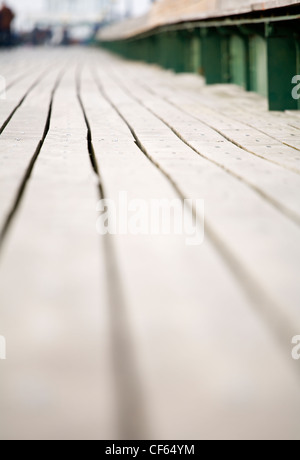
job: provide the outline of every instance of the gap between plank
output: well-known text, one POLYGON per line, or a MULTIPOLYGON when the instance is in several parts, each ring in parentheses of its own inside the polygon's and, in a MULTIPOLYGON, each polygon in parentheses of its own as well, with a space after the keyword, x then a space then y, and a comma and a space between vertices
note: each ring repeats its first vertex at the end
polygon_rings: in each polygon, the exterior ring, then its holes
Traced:
MULTIPOLYGON (((206 234, 245 293, 261 318, 267 327, 284 350, 286 350, 287 338, 292 337, 294 329, 292 324, 282 311, 281 307, 275 303, 253 277, 249 275, 248 271, 227 246, 214 230, 212 225, 205 221, 206 234)), ((100 93, 104 98, 116 112, 130 130, 135 142, 145 156, 164 176, 173 188, 181 200, 185 200, 185 196, 181 189, 168 172, 164 170, 159 163, 154 160, 149 153, 138 137, 133 127, 110 98, 104 88, 96 71, 92 70, 95 81, 100 93)), ((190 210, 196 219, 196 209, 191 205, 190 210)))
POLYGON ((0 128, 0 135, 1 135, 10 122, 13 117, 18 110, 23 104, 29 95, 43 79, 45 75, 48 71, 48 68, 42 72, 25 93, 24 95, 19 102, 15 107, 8 117, 4 122, 0 128))
MULTIPOLYGON (((145 411, 143 401, 143 392, 138 374, 126 313, 126 302, 114 245, 112 236, 108 234, 103 237, 103 243, 107 273, 107 278, 110 312, 112 355, 115 378, 117 400, 119 409, 118 422, 119 439, 144 439, 147 435, 147 427, 145 411)), ((77 98, 83 114, 87 129, 87 145, 92 169, 97 177, 99 198, 105 199, 105 192, 96 155, 94 149, 92 131, 85 106, 82 98, 81 81, 81 74, 79 70, 76 76, 77 98)))
MULTIPOLYGON (((279 163, 266 158, 247 148, 242 145, 237 141, 233 140, 229 135, 225 135, 223 131, 204 121, 196 116, 191 114, 180 106, 172 101, 165 97, 160 96, 167 102, 177 108, 178 108, 190 116, 192 116, 196 119, 212 129, 234 145, 266 161, 273 163, 293 172, 299 174, 299 170, 288 167, 279 163)), ((248 122, 242 121, 238 119, 231 115, 228 117, 228 115, 222 111, 217 111, 209 106, 202 102, 200 103, 210 111, 223 116, 233 121, 236 121, 276 141, 281 144, 300 152, 300 148, 299 148, 281 140, 262 130, 248 122)), ((143 83, 139 83, 143 88, 149 92, 158 96, 149 86, 143 83)))
POLYGON ((50 127, 54 97, 63 76, 63 72, 61 72, 56 80, 56 81, 52 90, 50 100, 48 112, 44 129, 42 136, 30 161, 15 197, 12 207, 5 221, 0 233, 0 254, 3 247, 4 243, 10 228, 19 208, 21 203, 29 181, 35 166, 37 160, 39 156, 49 131, 50 127))
POLYGON ((29 70, 24 74, 23 73, 19 75, 19 76, 12 80, 8 83, 7 82, 6 88, 1 92, 0 93, 0 97, 5 91, 6 90, 10 89, 25 78, 29 76, 32 70, 33 69, 29 70))
MULTIPOLYGON (((279 202, 271 196, 250 182, 245 178, 234 172, 220 163, 208 157, 191 144, 183 136, 180 132, 159 115, 145 105, 142 100, 137 97, 114 76, 112 78, 115 82, 117 84, 146 110, 158 119, 174 133, 179 139, 181 141, 198 155, 226 172, 250 188, 273 207, 298 226, 300 226, 300 216, 279 202)), ((232 141, 216 129, 213 128, 206 123, 202 122, 207 126, 213 129, 227 140, 248 153, 252 154, 252 152, 247 150, 237 143, 232 141)), ((166 98, 161 98, 167 103, 179 109, 176 105, 170 102, 166 98)), ((150 93, 157 97, 161 97, 151 91, 148 91, 144 85, 141 85, 150 93)), ((191 116, 200 122, 201 120, 192 115, 191 116)), ((270 162, 278 166, 282 166, 274 162, 270 162)), ((292 169, 291 172, 296 173, 292 169)), ((264 159, 258 155, 259 158, 264 159)))
MULTIPOLYGON (((201 119, 195 115, 191 114, 186 110, 182 107, 170 100, 165 96, 161 96, 154 92, 152 88, 145 84, 139 82, 140 86, 144 88, 147 92, 157 97, 159 97, 167 103, 177 109, 180 109, 182 112, 200 122, 206 126, 213 130, 220 135, 225 139, 237 147, 240 148, 246 152, 251 154, 265 161, 269 162, 287 170, 291 172, 295 173, 299 175, 299 170, 295 168, 285 165, 273 160, 267 158, 243 146, 238 142, 234 140, 212 125, 201 119)), ((274 138, 268 134, 261 131, 264 135, 276 140, 284 145, 299 151, 299 149, 283 142, 278 139, 274 138)), ((243 122, 246 126, 250 127, 255 130, 260 131, 249 124, 243 122)), ((204 106, 210 109, 211 111, 210 107, 204 106)), ((230 119, 234 120, 233 118, 230 119)))

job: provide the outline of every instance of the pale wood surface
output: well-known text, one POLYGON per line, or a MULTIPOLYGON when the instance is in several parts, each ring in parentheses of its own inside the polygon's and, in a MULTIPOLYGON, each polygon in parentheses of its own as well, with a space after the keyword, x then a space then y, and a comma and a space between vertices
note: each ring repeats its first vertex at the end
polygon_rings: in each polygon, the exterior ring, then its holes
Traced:
POLYGON ((300 334, 299 298, 300 254, 298 149, 294 137, 300 122, 295 114, 269 114, 265 109, 265 101, 230 86, 206 88, 200 77, 178 76, 154 67, 126 62, 97 50, 63 50, 54 52, 24 51, 4 56, 7 79, 16 64, 22 76, 22 62, 27 62, 34 70, 12 86, 0 111, 4 116, 38 79, 0 136, 0 217, 2 226, 12 210, 13 214, 0 255, 0 334, 7 338, 7 361, 0 361, 0 385, 1 439, 103 439, 132 438, 161 439, 299 439, 299 364, 291 359, 292 337, 300 334), (149 204, 152 199, 198 198, 205 199, 206 237, 200 247, 187 247, 182 236, 120 236, 102 237, 96 233, 97 202, 101 196, 98 182, 105 197, 116 201, 120 192, 126 191, 130 199, 141 199, 149 204), (44 131, 53 89, 53 104, 50 113, 50 126, 21 196, 18 208, 14 210, 15 198, 44 131), (99 173, 93 170, 87 141, 88 126, 99 173), (52 69, 40 77, 48 65, 52 69), (269 144, 280 153, 269 151, 269 144))

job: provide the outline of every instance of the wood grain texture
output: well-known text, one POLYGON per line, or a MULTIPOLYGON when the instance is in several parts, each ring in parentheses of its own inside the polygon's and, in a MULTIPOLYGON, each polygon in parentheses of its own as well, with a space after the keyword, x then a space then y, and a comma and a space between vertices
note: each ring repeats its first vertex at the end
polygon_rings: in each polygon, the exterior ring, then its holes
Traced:
POLYGON ((36 147, 42 136, 43 142, 27 179, 0 254, 0 333, 7 339, 7 361, 0 361, 0 439, 299 439, 299 365, 291 359, 292 337, 300 333, 299 297, 300 255, 300 227, 287 211, 298 215, 299 176, 294 136, 300 121, 295 113, 267 114, 263 99, 226 85, 208 90, 200 77, 175 75, 155 67, 125 62, 100 50, 23 51, 20 55, 5 55, 6 76, 14 64, 24 78, 11 87, 17 91, 12 106, 40 73, 25 74, 24 61, 43 71, 47 63, 52 69, 39 80, 15 113, 0 136, 0 218, 2 224, 12 206, 36 147), (205 240, 201 246, 187 246, 184 235, 123 235, 101 236, 96 232, 97 204, 101 197, 117 202, 120 192, 126 192, 129 200, 142 200, 147 207, 154 200, 205 199, 205 240), (286 152, 283 158, 268 149, 269 144, 286 152), (44 130, 48 113, 49 128, 44 130))

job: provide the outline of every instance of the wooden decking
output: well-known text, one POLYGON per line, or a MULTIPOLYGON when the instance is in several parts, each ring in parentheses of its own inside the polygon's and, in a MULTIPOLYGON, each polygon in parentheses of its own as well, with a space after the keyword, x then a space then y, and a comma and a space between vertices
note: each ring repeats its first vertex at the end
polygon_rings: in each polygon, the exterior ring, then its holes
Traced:
POLYGON ((299 113, 269 113, 264 98, 229 85, 205 87, 201 78, 193 75, 176 75, 153 66, 123 61, 100 50, 20 50, 1 55, 1 73, 7 80, 7 99, 0 102, 0 218, 1 232, 0 275, 0 334, 7 339, 7 361, 0 361, 1 388, 0 393, 1 439, 108 439, 125 438, 170 439, 271 438, 300 439, 300 363, 292 360, 292 337, 300 334, 300 118, 299 113), (186 246, 182 236, 98 236, 96 204, 100 197, 115 199, 125 190, 130 198, 151 199, 200 198, 205 200, 205 242, 200 247, 186 246))

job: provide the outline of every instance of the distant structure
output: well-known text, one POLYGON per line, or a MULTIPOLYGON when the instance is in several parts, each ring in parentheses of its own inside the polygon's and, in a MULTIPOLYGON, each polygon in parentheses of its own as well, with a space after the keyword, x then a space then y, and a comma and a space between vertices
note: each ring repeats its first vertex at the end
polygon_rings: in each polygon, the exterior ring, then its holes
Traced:
POLYGON ((46 0, 46 5, 45 12, 40 21, 50 24, 59 24, 63 23, 67 24, 78 23, 94 23, 103 21, 109 9, 110 0, 84 0, 86 1, 78 0, 46 0))
MULTIPOLYGON (((44 27, 59 25, 66 25, 70 26, 80 24, 94 25, 94 24, 115 22, 126 17, 135 16, 135 7, 137 3, 133 0, 41 0, 27 1, 23 3, 18 0, 11 0, 12 7, 18 12, 17 19, 15 23, 17 29, 26 30, 31 30, 37 25, 44 27)), ((144 0, 140 3, 151 6, 151 0, 144 0)))

